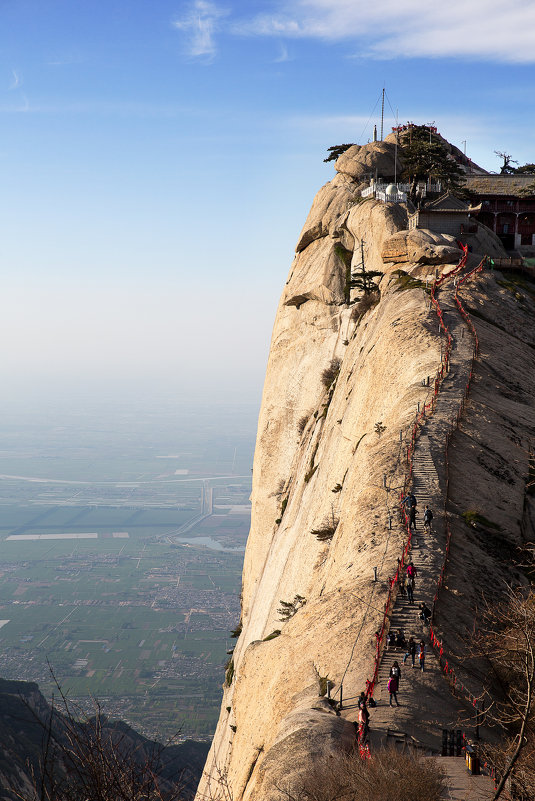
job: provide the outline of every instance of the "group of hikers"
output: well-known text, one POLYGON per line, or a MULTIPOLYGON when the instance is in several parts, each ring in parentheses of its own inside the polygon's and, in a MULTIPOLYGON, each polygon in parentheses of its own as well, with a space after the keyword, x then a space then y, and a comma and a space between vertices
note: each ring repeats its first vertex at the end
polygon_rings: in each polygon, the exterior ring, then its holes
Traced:
MULTIPOLYGON (((406 641, 406 637, 401 629, 396 632, 391 630, 386 637, 387 647, 405 649, 403 664, 410 658, 413 668, 416 667, 417 658, 420 671, 425 672, 426 647, 424 639, 417 643, 412 633, 406 641)), ((375 707, 376 703, 372 697, 368 699, 363 691, 358 700, 358 724, 359 736, 362 743, 366 741, 369 729, 369 716, 368 706, 375 707)), ((407 596, 410 605, 414 604, 414 589, 417 569, 411 560, 400 576, 400 589, 402 596, 407 596)), ((390 706, 400 706, 397 695, 401 678, 401 669, 399 663, 396 659, 390 669, 387 685, 390 706)), ((407 508, 409 529, 416 529, 417 502, 413 493, 409 492, 401 504, 407 508)), ((432 612, 425 602, 419 604, 419 618, 425 626, 430 624, 432 612)), ((433 512, 426 504, 423 517, 423 525, 426 532, 430 531, 433 518, 433 512)), ((380 637, 378 631, 375 637, 380 637)))
MULTIPOLYGON (((414 593, 415 581, 417 574, 417 570, 412 560, 408 564, 405 571, 400 578, 400 592, 403 597, 406 595, 410 605, 414 604, 414 593)), ((424 601, 418 605, 420 610, 418 617, 423 621, 425 625, 428 625, 431 617, 432 612, 424 601)), ((387 643, 390 645, 395 643, 389 642, 387 636, 387 643)))
MULTIPOLYGON (((365 743, 369 729, 369 721, 370 715, 368 710, 368 706, 375 707, 376 703, 372 696, 368 700, 365 693, 361 692, 357 702, 358 710, 358 726, 361 742, 365 743)), ((426 645, 422 639, 418 646, 412 635, 406 644, 407 650, 402 661, 405 663, 410 656, 412 663, 412 667, 415 667, 416 657, 418 657, 419 669, 423 672, 425 669, 426 645)), ((400 705, 397 698, 397 694, 401 677, 401 669, 396 659, 390 669, 387 685, 387 689, 389 694, 389 705, 393 706, 393 700, 398 708, 400 705)))
MULTIPOLYGON (((415 667, 416 655, 418 658, 419 669, 423 672, 425 668, 426 647, 425 643, 422 639, 418 646, 412 635, 407 643, 407 649, 402 661, 405 664, 408 658, 411 657, 412 667, 415 667)), ((389 701, 390 706, 393 706, 393 699, 398 707, 399 705, 397 694, 401 677, 401 669, 397 660, 395 660, 390 670, 387 686, 388 691, 390 696, 389 701)))
MULTIPOLYGON (((409 525, 409 529, 413 529, 416 530, 416 515, 418 514, 417 507, 417 501, 413 492, 411 490, 402 501, 402 505, 406 507, 408 515, 409 525)), ((433 513, 427 504, 424 510, 423 522, 425 531, 429 531, 431 528, 431 523, 433 519, 433 513)))

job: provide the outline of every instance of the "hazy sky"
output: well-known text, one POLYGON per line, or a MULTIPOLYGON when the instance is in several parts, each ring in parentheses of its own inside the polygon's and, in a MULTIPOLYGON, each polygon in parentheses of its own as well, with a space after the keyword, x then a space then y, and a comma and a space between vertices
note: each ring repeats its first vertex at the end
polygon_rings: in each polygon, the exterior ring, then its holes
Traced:
POLYGON ((2 231, 0 253, 3 274, 0 313, 4 357, 0 370, 4 399, 24 392, 37 400, 53 386, 79 393, 148 391, 257 399, 260 394, 274 313, 291 262, 294 246, 316 190, 334 174, 333 166, 322 162, 331 144, 368 141, 379 113, 377 101, 384 84, 388 95, 386 133, 397 109, 400 121, 435 122, 440 132, 488 169, 500 169, 494 150, 505 150, 521 163, 535 161, 534 127, 535 4, 529 0, 454 0, 424 4, 419 0, 288 0, 230 0, 226 2, 168 0, 0 0, 0 147, 2 231))

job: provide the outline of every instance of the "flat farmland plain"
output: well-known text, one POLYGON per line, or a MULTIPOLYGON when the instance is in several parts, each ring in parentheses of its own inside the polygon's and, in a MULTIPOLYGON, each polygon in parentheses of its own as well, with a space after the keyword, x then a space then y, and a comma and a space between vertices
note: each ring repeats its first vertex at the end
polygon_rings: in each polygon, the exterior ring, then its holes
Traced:
POLYGON ((209 740, 217 722, 227 652, 234 643, 229 632, 238 625, 240 582, 244 549, 250 523, 249 502, 254 424, 232 411, 206 424, 196 408, 185 421, 173 412, 167 417, 136 417, 129 415, 104 424, 102 417, 64 418, 56 424, 0 426, 5 448, 0 454, 0 620, 9 621, 0 627, 0 677, 36 681, 46 695, 57 694, 56 681, 72 701, 89 712, 96 698, 106 714, 126 720, 143 733, 163 739, 180 731, 185 736, 209 740))
MULTIPOLYGON (((216 720, 230 631, 239 619, 239 589, 243 550, 224 550, 225 535, 211 528, 210 537, 218 536, 222 550, 195 545, 195 528, 187 534, 191 545, 172 541, 172 536, 188 519, 182 512, 158 514, 156 510, 139 516, 139 526, 131 525, 132 511, 112 509, 107 527, 106 509, 78 511, 76 521, 62 509, 30 510, 25 520, 18 511, 13 521, 4 506, 2 518, 2 560, 0 566, 0 618, 10 621, 0 629, 0 676, 37 681, 46 694, 54 690, 50 667, 63 690, 78 701, 92 696, 105 701, 110 710, 148 732, 170 735, 180 728, 187 736, 208 737, 216 720), (35 533, 59 531, 63 528, 95 531, 97 539, 8 540, 14 530, 35 533), (172 700, 173 719, 166 720, 167 705, 148 705, 147 697, 172 700), (192 714, 192 699, 203 697, 202 712, 192 714), (115 526, 121 529, 122 538, 110 536, 115 526), (148 525, 154 513, 156 524, 148 525)), ((249 516, 241 514, 232 530, 232 549, 240 535, 243 549, 249 516)))

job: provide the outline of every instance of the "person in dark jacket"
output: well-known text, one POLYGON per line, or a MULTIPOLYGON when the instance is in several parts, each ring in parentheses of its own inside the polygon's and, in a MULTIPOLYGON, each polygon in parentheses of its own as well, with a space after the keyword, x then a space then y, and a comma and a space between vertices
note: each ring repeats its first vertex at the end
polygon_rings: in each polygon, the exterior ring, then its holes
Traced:
POLYGON ((406 507, 408 512, 409 520, 409 529, 413 527, 416 529, 416 509, 417 503, 415 495, 411 491, 402 502, 406 507))
POLYGON ((423 621, 425 625, 429 625, 430 620, 432 612, 429 608, 425 603, 420 603, 420 610, 419 618, 423 621))
POLYGON ((387 688, 390 695, 390 705, 393 706, 392 699, 394 699, 397 706, 400 706, 397 697, 397 692, 399 687, 399 683, 401 678, 401 671, 398 662, 395 660, 390 670, 387 688))
POLYGON ((413 637, 410 636, 407 646, 407 651, 404 656, 403 660, 404 664, 410 655, 412 662, 412 667, 416 666, 415 665, 416 649, 416 643, 413 637))
POLYGON ((419 647, 419 651, 418 655, 420 669, 423 673, 425 669, 425 663, 426 649, 424 641, 420 641, 419 647))

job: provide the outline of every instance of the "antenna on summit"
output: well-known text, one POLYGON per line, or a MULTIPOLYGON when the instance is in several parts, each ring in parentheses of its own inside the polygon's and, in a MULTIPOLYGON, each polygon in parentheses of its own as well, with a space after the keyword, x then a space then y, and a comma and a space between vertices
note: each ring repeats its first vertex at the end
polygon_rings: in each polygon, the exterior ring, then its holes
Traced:
POLYGON ((384 111, 385 93, 385 89, 383 86, 382 93, 382 98, 381 119, 381 131, 380 140, 383 141, 384 116, 384 111))
POLYGON ((394 170, 395 175, 394 178, 394 184, 398 185, 397 184, 397 162, 398 146, 399 132, 398 115, 398 111, 396 108, 396 126, 395 147, 394 170))

